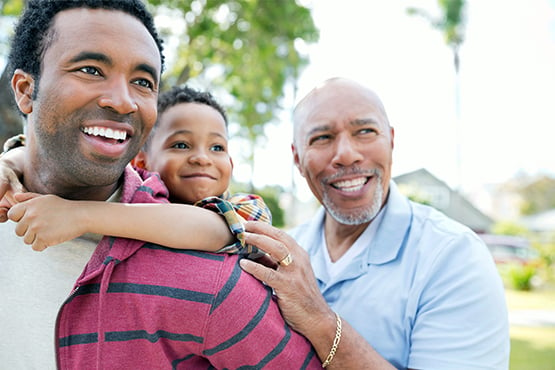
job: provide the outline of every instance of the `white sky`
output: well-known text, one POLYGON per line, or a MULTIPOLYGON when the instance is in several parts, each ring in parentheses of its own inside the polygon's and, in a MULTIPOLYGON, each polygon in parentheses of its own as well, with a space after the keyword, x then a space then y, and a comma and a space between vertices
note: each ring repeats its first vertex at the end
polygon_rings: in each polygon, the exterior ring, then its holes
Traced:
MULTIPOLYGON (((455 81, 451 51, 444 43, 442 34, 434 29, 423 18, 407 16, 405 9, 410 5, 435 11, 436 0, 399 1, 395 0, 308 0, 316 25, 320 30, 320 42, 309 47, 310 65, 304 70, 299 83, 298 98, 304 96, 311 88, 328 77, 341 76, 355 79, 374 89, 382 98, 392 124, 396 129, 393 174, 397 175, 424 167, 453 187, 457 185, 455 125, 455 81)), ((462 190, 485 184, 504 182, 519 172, 531 174, 545 173, 555 175, 553 126, 555 122, 555 0, 468 0, 466 38, 461 50, 461 83, 460 116, 462 179, 462 190)), ((255 185, 273 184, 290 185, 293 171, 290 150, 291 134, 290 114, 286 113, 283 123, 268 128, 269 142, 256 153, 254 176, 255 185)), ((235 176, 238 181, 246 180, 244 168, 236 162, 235 176)), ((296 174, 295 181, 303 191, 304 181, 296 174)))

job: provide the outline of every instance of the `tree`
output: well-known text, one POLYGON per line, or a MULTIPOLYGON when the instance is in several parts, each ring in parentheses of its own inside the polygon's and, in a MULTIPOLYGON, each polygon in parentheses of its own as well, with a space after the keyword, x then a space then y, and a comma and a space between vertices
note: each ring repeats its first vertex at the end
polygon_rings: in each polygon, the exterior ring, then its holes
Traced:
POLYGON ((540 176, 530 181, 527 181, 520 186, 517 190, 523 200, 521 207, 521 213, 524 215, 529 215, 553 209, 555 209, 555 178, 545 175, 544 176, 540 176))
MULTIPOLYGON (((285 87, 289 84, 293 85, 308 60, 297 49, 298 44, 315 42, 319 38, 309 9, 300 5, 294 0, 282 0, 278 2, 259 0, 148 0, 148 6, 155 16, 158 28, 164 38, 168 65, 163 78, 163 89, 177 84, 194 83, 210 90, 223 102, 228 111, 235 128, 234 134, 245 138, 249 144, 245 151, 245 158, 252 166, 254 147, 264 136, 264 126, 276 120, 280 109, 285 87)), ((2 8, 9 3, 22 3, 24 0, 0 0, 2 8)), ((0 84, 0 93, 10 87, 0 84)), ((6 107, 0 105, 0 111, 5 111, 6 107)))
MULTIPOLYGON (((23 121, 21 116, 18 112, 15 103, 11 90, 10 85, 11 76, 9 76, 5 68, 0 75, 0 146, 8 138, 22 132, 23 126, 23 121)), ((24 0, 0 0, 0 36, 0 55, 6 55, 8 51, 7 45, 8 43, 9 29, 15 18, 21 11, 24 4, 24 0)))
POLYGON ((407 9, 408 14, 422 17, 429 21, 432 27, 438 30, 443 34, 445 42, 452 51, 453 55, 453 62, 455 73, 455 89, 456 141, 456 164, 458 173, 457 186, 460 187, 461 183, 461 148, 459 130, 460 122, 460 57, 459 53, 461 45, 464 41, 464 33, 466 24, 465 15, 465 0, 437 0, 440 11, 440 16, 433 16, 427 11, 423 9, 411 7, 407 9))

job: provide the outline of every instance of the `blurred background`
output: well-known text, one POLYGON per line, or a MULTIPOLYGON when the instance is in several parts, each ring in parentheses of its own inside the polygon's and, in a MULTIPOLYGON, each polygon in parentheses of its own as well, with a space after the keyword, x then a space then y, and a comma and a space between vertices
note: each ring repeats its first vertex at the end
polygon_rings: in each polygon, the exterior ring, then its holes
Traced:
MULTIPOLYGON (((233 189, 261 193, 271 206, 276 226, 288 228, 310 217, 318 205, 291 162, 291 112, 296 102, 323 80, 336 76, 350 77, 374 89, 381 96, 396 134, 393 173, 402 190, 413 199, 431 205, 475 230, 487 241, 507 287, 507 296, 511 309, 513 350, 510 369, 555 369, 555 145, 551 142, 555 117, 555 0, 278 0, 148 0, 148 6, 156 16, 156 23, 164 39, 167 62, 162 89, 181 83, 212 91, 230 113, 230 148, 235 164, 233 189)), ((0 119, 0 141, 23 131, 22 122, 13 105, 5 64, 12 27, 26 1, 22 0, 0 0, 0 119)))

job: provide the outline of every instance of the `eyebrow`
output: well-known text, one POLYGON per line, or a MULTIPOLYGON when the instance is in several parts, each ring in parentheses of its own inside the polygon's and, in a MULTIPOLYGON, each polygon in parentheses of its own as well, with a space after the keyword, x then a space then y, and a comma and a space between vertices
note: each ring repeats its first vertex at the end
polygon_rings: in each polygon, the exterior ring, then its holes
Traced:
POLYGON ((84 51, 79 53, 72 58, 70 60, 71 63, 82 62, 80 61, 90 60, 94 60, 105 63, 111 65, 113 64, 111 58, 110 58, 104 54, 95 52, 84 51))
MULTIPOLYGON (((96 52, 84 51, 79 53, 69 60, 71 63, 75 63, 88 60, 94 60, 112 66, 114 65, 112 58, 111 58, 105 54, 96 52)), ((145 72, 149 74, 154 80, 157 84, 159 82, 158 73, 154 67, 146 63, 139 63, 134 69, 145 72)))
POLYGON ((379 125, 379 123, 376 119, 372 118, 364 118, 360 119, 356 119, 351 121, 350 124, 354 126, 358 126, 370 124, 377 125, 379 125))
MULTIPOLYGON (((359 119, 355 119, 350 121, 349 124, 353 126, 362 126, 370 124, 373 125, 379 125, 379 123, 376 119, 372 118, 363 118, 359 119)), ((314 134, 315 133, 323 131, 327 131, 331 129, 331 125, 325 124, 315 127, 309 131, 308 131, 307 135, 310 136, 314 134)))

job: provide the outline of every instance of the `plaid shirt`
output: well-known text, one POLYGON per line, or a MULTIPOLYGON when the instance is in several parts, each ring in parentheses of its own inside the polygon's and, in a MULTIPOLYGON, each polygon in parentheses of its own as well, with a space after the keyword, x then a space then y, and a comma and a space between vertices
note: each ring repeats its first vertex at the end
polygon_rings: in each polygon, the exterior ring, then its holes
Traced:
POLYGON ((227 191, 220 197, 213 196, 200 200, 194 205, 214 211, 224 217, 231 231, 238 241, 221 249, 218 252, 234 254, 247 254, 248 258, 255 259, 265 254, 254 246, 246 244, 244 240, 244 221, 263 221, 271 224, 272 220, 271 212, 260 196, 252 194, 236 194, 232 195, 227 191))

